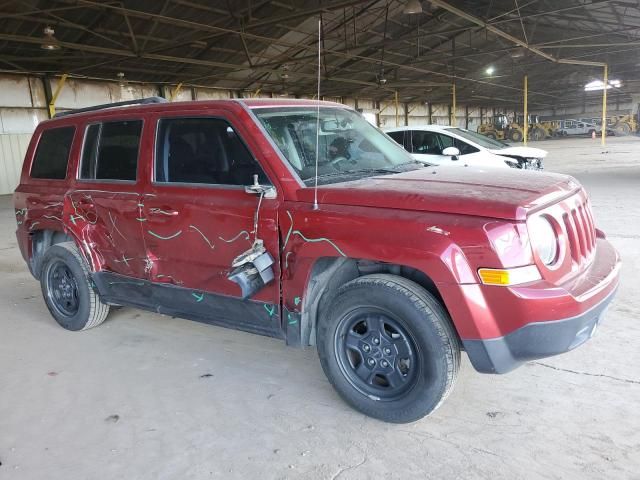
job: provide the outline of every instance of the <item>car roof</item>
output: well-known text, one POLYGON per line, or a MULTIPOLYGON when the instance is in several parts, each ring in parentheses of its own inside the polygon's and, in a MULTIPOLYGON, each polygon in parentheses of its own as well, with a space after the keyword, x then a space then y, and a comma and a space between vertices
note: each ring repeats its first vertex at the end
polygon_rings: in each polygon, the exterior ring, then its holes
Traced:
POLYGON ((453 128, 457 128, 447 125, 442 125, 428 124, 426 125, 417 125, 387 128, 384 129, 385 132, 408 131, 409 130, 426 131, 439 132, 443 132, 447 130, 453 128))
POLYGON ((231 109, 246 108, 251 109, 293 107, 323 107, 353 109, 349 106, 333 102, 304 99, 270 99, 266 98, 254 99, 241 99, 207 100, 137 104, 110 107, 108 103, 93 110, 76 112, 70 111, 61 116, 40 123, 51 125, 71 119, 82 119, 91 118, 95 116, 116 115, 123 112, 136 114, 140 114, 159 111, 164 112, 178 110, 193 110, 213 108, 224 108, 231 109))

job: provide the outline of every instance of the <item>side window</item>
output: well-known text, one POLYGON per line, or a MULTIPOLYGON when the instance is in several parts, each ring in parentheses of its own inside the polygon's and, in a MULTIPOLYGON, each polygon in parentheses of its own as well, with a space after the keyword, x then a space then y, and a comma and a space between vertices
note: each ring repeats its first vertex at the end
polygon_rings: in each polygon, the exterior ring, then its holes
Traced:
POLYGON ((224 120, 213 118, 175 118, 159 120, 155 160, 155 182, 210 184, 245 185, 253 184, 253 176, 257 174, 260 184, 270 183, 261 167, 248 150, 233 128, 224 120))
POLYGON ((30 174, 31 178, 52 179, 64 179, 66 176, 69 155, 73 138, 75 131, 75 127, 61 127, 43 131, 40 138, 35 154, 30 174))
POLYGON ((403 145, 404 137, 404 131, 397 131, 395 132, 389 132, 387 133, 394 141, 402 146, 406 149, 407 149, 407 145, 403 145))
POLYGON ((413 131, 412 135, 413 153, 422 154, 441 154, 441 149, 438 143, 438 136, 435 132, 421 131, 413 131))
POLYGON ((439 137, 440 145, 440 153, 439 151, 440 155, 444 149, 449 147, 454 146, 454 139, 451 137, 447 135, 439 134, 438 137, 439 137))
POLYGON ((84 145, 80 178, 85 179, 108 180, 122 180, 135 181, 136 177, 142 124, 142 120, 128 120, 91 125, 87 128, 84 145))
POLYGON ((465 155, 477 152, 480 150, 477 148, 463 141, 458 139, 454 139, 454 145, 460 152, 460 156, 465 155))

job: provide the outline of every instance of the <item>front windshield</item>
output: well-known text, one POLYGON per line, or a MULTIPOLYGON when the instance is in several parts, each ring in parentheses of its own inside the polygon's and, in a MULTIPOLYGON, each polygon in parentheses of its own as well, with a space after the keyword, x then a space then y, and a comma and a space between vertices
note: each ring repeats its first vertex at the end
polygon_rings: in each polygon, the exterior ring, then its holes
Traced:
MULTIPOLYGON (((348 109, 333 107, 320 107, 319 112, 318 153, 318 175, 322 183, 329 183, 354 175, 385 173, 396 173, 408 168, 418 168, 417 163, 403 148, 369 123, 358 113, 348 109)), ((289 163, 305 183, 309 184, 315 178, 316 132, 318 122, 317 107, 302 107, 261 108, 252 110, 289 163)))
POLYGON ((463 129, 457 128, 447 128, 447 130, 461 137, 471 141, 485 148, 490 149, 502 149, 507 148, 510 146, 507 144, 499 141, 480 134, 478 133, 463 129))

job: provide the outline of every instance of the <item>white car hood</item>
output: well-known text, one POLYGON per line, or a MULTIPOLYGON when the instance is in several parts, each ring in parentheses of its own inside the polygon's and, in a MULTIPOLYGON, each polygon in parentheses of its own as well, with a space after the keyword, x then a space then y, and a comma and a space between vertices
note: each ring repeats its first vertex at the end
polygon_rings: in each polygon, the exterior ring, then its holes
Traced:
POLYGON ((529 147, 521 147, 517 146, 515 147, 509 147, 502 149, 488 149, 488 151, 494 154, 504 156, 508 156, 513 155, 525 158, 537 158, 541 159, 546 157, 547 151, 541 149, 529 147))

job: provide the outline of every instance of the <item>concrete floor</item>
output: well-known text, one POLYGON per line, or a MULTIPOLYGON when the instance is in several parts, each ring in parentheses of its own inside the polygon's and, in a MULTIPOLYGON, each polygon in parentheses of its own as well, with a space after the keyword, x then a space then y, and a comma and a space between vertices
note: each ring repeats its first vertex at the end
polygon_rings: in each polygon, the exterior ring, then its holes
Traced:
POLYGON ((612 138, 604 154, 598 140, 574 139, 542 142, 538 145, 549 150, 548 170, 571 173, 590 190, 598 226, 606 231, 624 259, 620 292, 596 338, 574 352, 528 365, 506 376, 479 375, 465 359, 456 388, 448 400, 433 416, 411 425, 388 425, 358 414, 339 400, 322 373, 315 351, 287 349, 280 341, 126 308, 114 312, 102 327, 76 334, 59 328, 45 309, 38 284, 28 273, 16 247, 14 215, 8 197, 1 200, 0 221, 0 479, 105 479, 302 478, 309 479, 422 478, 507 479, 530 478, 640 478, 640 296, 636 295, 640 277, 640 138, 612 138))

